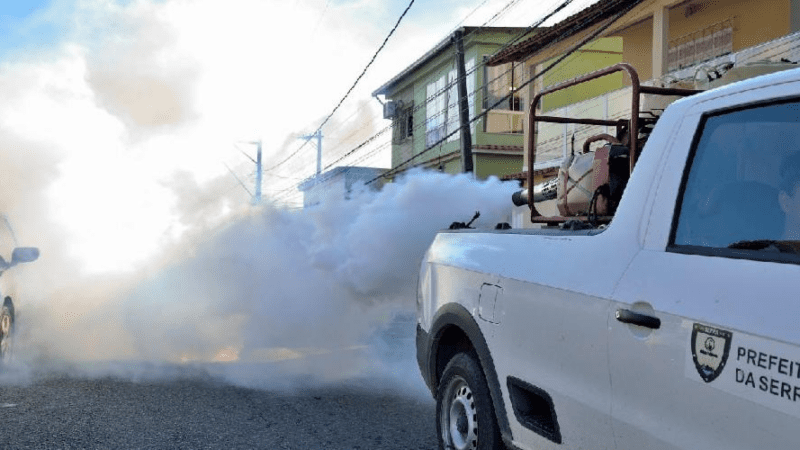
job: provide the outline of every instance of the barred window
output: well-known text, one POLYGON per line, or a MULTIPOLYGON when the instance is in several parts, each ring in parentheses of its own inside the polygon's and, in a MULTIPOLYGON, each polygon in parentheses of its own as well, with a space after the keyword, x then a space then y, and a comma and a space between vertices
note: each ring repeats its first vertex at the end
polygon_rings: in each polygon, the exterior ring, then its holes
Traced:
POLYGON ((402 143, 413 136, 413 130, 414 126, 413 117, 413 104, 398 111, 394 118, 393 129, 393 143, 398 144, 402 143))
POLYGON ((671 41, 669 45, 668 56, 668 71, 676 70, 684 67, 688 67, 724 54, 732 53, 733 47, 733 19, 728 19, 724 21, 694 32, 671 41))

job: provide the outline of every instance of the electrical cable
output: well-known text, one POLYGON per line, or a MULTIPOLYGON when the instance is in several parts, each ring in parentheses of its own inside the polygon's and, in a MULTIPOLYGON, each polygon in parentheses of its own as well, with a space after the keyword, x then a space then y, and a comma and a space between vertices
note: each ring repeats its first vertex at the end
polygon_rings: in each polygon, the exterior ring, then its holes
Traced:
MULTIPOLYGON (((321 132, 322 127, 328 122, 333 115, 341 106, 345 100, 355 88, 379 54, 386 45, 391 36, 392 36, 416 0, 411 0, 403 12, 398 19, 396 23, 365 67, 353 84, 345 94, 344 96, 318 127, 314 134, 321 132)), ((306 142, 296 151, 284 160, 265 171, 273 170, 287 161, 295 155, 308 143, 306 142)))
POLYGON ((241 187, 245 189, 251 197, 251 199, 254 195, 246 186, 240 179, 232 169, 226 164, 224 164, 225 166, 241 186, 241 187))
MULTIPOLYGON (((549 13, 539 20, 501 48, 497 52, 510 45, 531 30, 537 27, 567 6, 573 0, 567 0, 559 5, 549 13)), ((457 80, 456 78, 441 89, 433 93, 421 104, 416 106, 411 112, 412 114, 427 106, 432 101, 439 101, 438 97, 455 87, 457 80)), ((447 108, 445 108, 422 121, 412 128, 413 131, 422 131, 422 127, 427 127, 433 119, 437 119, 443 116, 447 113, 447 108)), ((479 91, 484 89, 490 84, 506 75, 513 70, 513 67, 490 80, 486 80, 482 86, 477 87, 467 95, 471 97, 479 91)), ((487 111, 493 109, 501 103, 509 99, 514 92, 507 95, 487 109, 487 111)), ((474 73, 480 67, 485 66, 482 60, 472 69, 468 71, 467 76, 474 73)), ((447 127, 452 123, 445 120, 443 124, 437 127, 447 127)), ((434 147, 443 143, 443 138, 430 146, 434 147)), ((444 139, 448 139, 459 131, 454 130, 454 132, 447 135, 444 139)), ((470 122, 473 122, 481 117, 476 117, 470 122)))
MULTIPOLYGON (((638 0, 630 3, 627 7, 620 11, 603 25, 601 26, 568 52, 560 56, 552 63, 536 74, 527 81, 518 87, 487 109, 470 120, 470 124, 485 116, 487 112, 507 100, 520 89, 526 86, 540 77, 572 54, 578 49, 595 39, 617 21, 644 0, 638 0)), ((366 184, 370 184, 378 179, 388 177, 394 175, 404 166, 444 142, 458 131, 458 129, 445 136, 419 153, 404 161, 385 173, 368 181, 366 184)), ((551 44, 558 42, 566 38, 562 35, 559 39, 555 39, 551 44)), ((573 29, 578 29, 584 25, 582 24, 574 26, 573 29)))
MULTIPOLYGON (((365 68, 345 95, 317 129, 316 134, 327 123, 349 95, 366 72, 369 67, 386 44, 414 2, 414 0, 411 1, 404 11, 391 31, 365 68)), ((539 26, 544 22, 570 4, 574 0, 565 0, 556 9, 552 11, 535 24, 527 28, 524 32, 520 33, 514 38, 504 44, 499 51, 515 43, 533 29, 539 26)), ((502 9, 477 29, 480 30, 490 23, 508 11, 510 7, 517 3, 520 0, 510 0, 502 9)), ((290 159, 297 155, 307 144, 305 141, 297 150, 292 153, 285 159, 269 168, 263 170, 263 172, 271 171, 282 165, 290 159)), ((486 2, 486 0, 469 14, 473 14, 476 10, 486 2)), ((481 63, 478 63, 470 74, 477 70, 481 63)), ((443 91, 448 89, 452 86, 448 84, 443 91)), ((433 95, 434 98, 438 95, 433 95)))
MULTIPOLYGON (((572 0, 565 0, 555 8, 521 32, 515 37, 508 41, 495 52, 496 53, 514 44, 519 40, 561 11, 574 1, 572 0)), ((442 89, 435 92, 419 105, 412 110, 411 114, 418 111, 429 103, 445 93, 451 89, 456 85, 457 79, 447 83, 442 89)), ((348 152, 325 167, 326 170, 361 148, 367 143, 375 139, 378 134, 383 134, 387 129, 391 129, 391 125, 381 130, 377 134, 348 152)), ((511 0, 497 13, 477 29, 480 30, 506 12, 520 0, 511 0)), ((504 76, 514 68, 512 68, 502 73, 493 79, 485 82, 482 86, 476 88, 467 95, 471 96, 485 88, 488 84, 497 80, 504 76)), ((445 115, 445 110, 443 109, 412 129, 421 131, 422 127, 427 124, 430 120, 445 115)), ((484 62, 482 61, 476 63, 472 69, 468 71, 467 76, 473 74, 480 68, 484 66, 484 62)), ((506 95, 505 99, 510 98, 506 95)), ((472 32, 476 34, 477 30, 472 32)), ((449 125, 449 122, 443 125, 449 125)))
MULTIPOLYGON (((544 22, 562 10, 572 2, 572 0, 566 0, 559 5, 543 18, 527 28, 515 38, 509 41, 502 47, 498 51, 498 52, 511 45, 512 45, 532 30, 540 26, 544 22)), ((354 148, 347 152, 325 167, 326 170, 364 147, 392 128, 391 125, 383 129, 354 148)), ((455 80, 452 82, 447 84, 444 88, 433 95, 420 105, 413 109, 417 111, 428 104, 430 101, 435 100, 437 96, 442 94, 453 87, 455 80)), ((511 0, 497 13, 485 23, 482 27, 495 20, 510 9, 519 0, 511 0)), ((485 89, 486 84, 494 81, 506 75, 513 67, 511 69, 501 74, 494 79, 486 82, 483 86, 477 88, 470 93, 470 95, 474 95, 479 89, 485 89)), ((299 152, 302 148, 302 146, 287 158, 271 168, 266 170, 271 170, 284 163, 299 152)), ((457 133, 459 129, 457 129, 430 147, 440 146, 442 142, 457 133)), ((483 67, 483 61, 479 61, 472 69, 469 74, 471 74, 483 67)), ((342 99, 331 114, 326 118, 323 124, 327 122, 341 105, 345 99, 342 99)), ((492 109, 501 103, 509 99, 511 94, 506 96, 494 104, 490 109, 492 109)), ((411 129, 413 130, 418 128, 420 129, 425 126, 427 121, 426 121, 411 129)), ((474 117, 470 122, 470 124, 482 117, 485 113, 474 117)), ((404 161, 401 165, 392 169, 394 172, 398 168, 408 163, 408 161, 404 161)), ((487 2, 485 1, 473 10, 470 15, 487 2)), ((443 115, 446 111, 443 111, 431 117, 432 118, 443 115)), ((370 151, 366 156, 372 156, 376 151, 370 151)), ((346 98, 355 86, 355 83, 353 86, 345 97, 346 98)), ((367 127, 363 127, 360 129, 355 131, 352 135, 367 127)), ((388 35, 381 48, 384 46, 389 37, 388 35)), ((379 147, 381 149, 388 145, 384 144, 379 147)), ((370 63, 370 65, 377 55, 377 52, 370 63)), ((410 159, 413 159, 421 154, 419 154, 410 159)), ((430 149, 428 147, 423 153, 430 149)), ((450 124, 449 123, 442 125, 446 126, 450 124)), ((362 76, 366 70, 366 69, 362 72, 362 76)), ((356 80, 356 85, 360 78, 356 80)), ((410 8, 410 4, 406 11, 410 8)), ((395 24, 395 29, 398 27, 395 24)), ((400 18, 398 22, 399 25, 400 18)))

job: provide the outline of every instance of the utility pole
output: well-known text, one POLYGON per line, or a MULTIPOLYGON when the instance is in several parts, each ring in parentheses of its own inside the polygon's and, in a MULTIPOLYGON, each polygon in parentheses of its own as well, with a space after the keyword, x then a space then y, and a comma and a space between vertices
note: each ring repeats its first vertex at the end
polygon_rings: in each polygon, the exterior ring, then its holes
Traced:
POLYGON ((253 201, 256 205, 260 204, 262 195, 262 140, 257 140, 250 143, 257 145, 256 170, 256 182, 254 199, 253 201))
POLYGON ((321 163, 322 153, 322 133, 320 127, 315 133, 307 135, 300 136, 299 139, 303 139, 307 141, 311 139, 316 138, 317 156, 316 175, 315 180, 320 176, 322 167, 321 163))
POLYGON ((228 166, 228 169, 231 173, 248 193, 251 195, 251 201, 254 206, 260 204, 262 196, 262 141, 260 140, 255 141, 241 142, 257 146, 257 155, 255 160, 245 152, 239 149, 241 153, 256 164, 256 175, 255 188, 254 190, 255 194, 252 193, 228 166))
POLYGON ((473 173, 472 145, 469 118, 469 107, 467 95, 466 74, 464 55, 462 28, 455 31, 453 39, 456 50, 457 77, 459 103, 461 136, 462 173, 473 173))

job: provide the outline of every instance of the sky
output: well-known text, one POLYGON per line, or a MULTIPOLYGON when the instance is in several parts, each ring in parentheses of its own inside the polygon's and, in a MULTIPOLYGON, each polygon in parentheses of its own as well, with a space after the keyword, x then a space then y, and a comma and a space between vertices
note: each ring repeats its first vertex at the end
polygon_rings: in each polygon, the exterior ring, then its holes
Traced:
MULTIPOLYGON (((296 184, 315 173, 316 150, 300 137, 315 131, 347 92, 409 3, 402 0, 48 0, 0 10, 0 210, 14 226, 19 245, 39 247, 41 258, 3 273, 0 288, 14 296, 18 314, 14 345, 23 371, 55 361, 251 361, 294 360, 293 371, 339 377, 354 372, 363 374, 386 362, 377 357, 342 363, 341 358, 321 358, 360 343, 396 309, 412 310, 419 261, 438 230, 482 212, 477 224, 489 227, 506 219, 514 184, 418 171, 376 192, 357 192, 352 200, 330 199, 317 208, 298 210, 296 184), (264 202, 252 206, 256 142, 261 142, 264 160, 264 202)), ((372 93, 460 26, 490 25, 528 26, 559 0, 417 0, 357 87, 323 128, 323 167, 330 164, 389 125, 372 93)), ((390 158, 387 134, 340 163, 387 168, 390 158)), ((225 376, 246 384, 278 381, 262 370, 227 368, 225 376)), ((386 370, 405 382, 419 376, 413 356, 386 370)), ((105 366, 98 376, 117 370, 136 378, 142 367, 105 366)))
MULTIPOLYGON (((10 217, 23 246, 56 247, 87 273, 115 273, 139 269, 172 242, 217 224, 249 207, 254 184, 256 141, 261 141, 264 154, 264 195, 268 200, 293 207, 302 198, 294 186, 314 173, 316 152, 313 144, 299 137, 314 132, 356 79, 408 4, 407 0, 52 0, 3 3, 0 7, 0 93, 0 169, 6 174, 0 182, 0 209, 10 217), (274 167, 295 151, 298 155, 274 167)), ((323 167, 388 125, 371 93, 461 25, 481 25, 501 10, 494 26, 528 26, 558 2, 523 0, 416 0, 397 30, 352 94, 323 129, 323 167)), ((341 164, 389 167, 388 133, 341 164)))

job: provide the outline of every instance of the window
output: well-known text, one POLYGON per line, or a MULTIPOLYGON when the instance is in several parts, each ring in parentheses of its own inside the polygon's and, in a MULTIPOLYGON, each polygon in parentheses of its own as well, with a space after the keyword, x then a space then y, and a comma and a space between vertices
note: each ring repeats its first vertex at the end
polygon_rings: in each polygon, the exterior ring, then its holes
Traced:
POLYGON ((512 91, 527 81, 524 76, 524 65, 521 63, 508 63, 497 66, 491 67, 484 65, 484 76, 485 80, 484 91, 484 109, 489 109, 498 102, 503 101, 493 109, 517 111, 521 111, 524 104, 521 98, 519 91, 507 99, 503 99, 512 91))
MULTIPOLYGON (((452 69, 426 86, 426 146, 430 147, 438 142, 448 135, 448 142, 460 139, 460 116, 458 90, 458 77, 456 69, 452 69)), ((468 108, 471 121, 474 117, 473 113, 474 109, 475 94, 473 86, 475 86, 475 76, 474 71, 475 59, 473 58, 465 62, 466 79, 468 102, 468 108)), ((474 134, 474 122, 471 130, 474 134)))
POLYGON ((426 92, 426 146, 430 146, 439 141, 444 135, 446 94, 445 87, 445 78, 444 76, 427 85, 426 92))
POLYGON ((674 40, 670 42, 668 53, 668 70, 672 71, 689 66, 732 52, 733 48, 733 18, 724 21, 674 40))
POLYGON ((404 142, 409 138, 413 136, 413 104, 398 111, 394 118, 393 129, 393 144, 399 144, 404 142))
POLYGON ((453 133, 458 130, 460 125, 459 104, 457 77, 457 70, 451 70, 448 75, 447 108, 447 124, 446 131, 447 135, 452 135, 448 138, 448 142, 456 140, 461 137, 458 133, 453 133))
POLYGON ((800 252, 800 102, 794 100, 775 104, 763 105, 707 116, 702 122, 676 212, 677 219, 671 240, 673 249, 686 252, 725 256, 800 261, 800 256, 790 254, 800 252))

